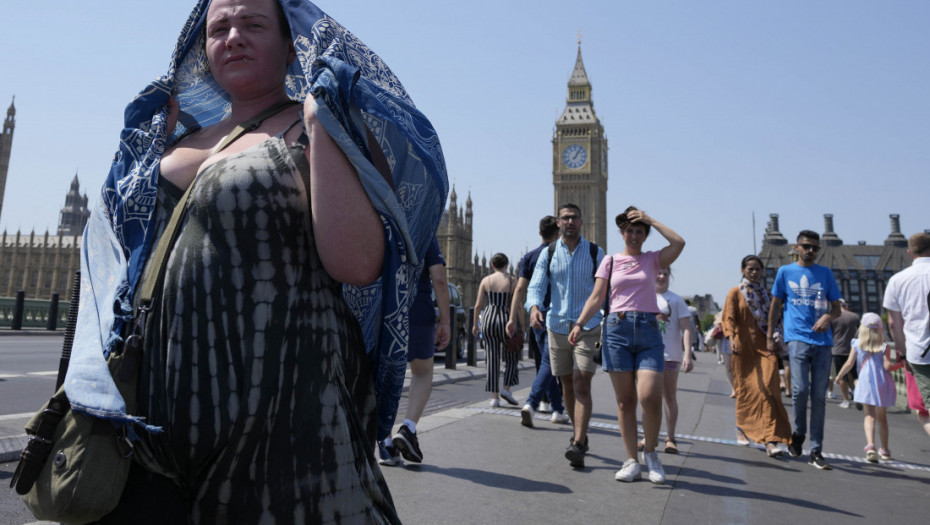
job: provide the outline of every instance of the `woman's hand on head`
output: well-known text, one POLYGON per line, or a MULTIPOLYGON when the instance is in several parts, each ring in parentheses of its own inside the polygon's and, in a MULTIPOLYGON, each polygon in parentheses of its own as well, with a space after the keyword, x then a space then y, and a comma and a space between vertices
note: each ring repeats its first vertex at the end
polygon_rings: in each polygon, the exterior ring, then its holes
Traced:
POLYGON ((640 223, 646 225, 651 225, 653 221, 651 217, 642 210, 634 210, 626 214, 631 223, 640 223))

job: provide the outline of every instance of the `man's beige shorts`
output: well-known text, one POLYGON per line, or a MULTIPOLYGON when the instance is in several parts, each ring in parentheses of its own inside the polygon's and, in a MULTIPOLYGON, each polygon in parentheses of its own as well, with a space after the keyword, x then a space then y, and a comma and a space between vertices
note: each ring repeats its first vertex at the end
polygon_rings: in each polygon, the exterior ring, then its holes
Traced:
POLYGON ((576 346, 571 346, 568 341, 568 336, 556 333, 551 330, 548 331, 548 338, 552 376, 562 376, 572 374, 575 368, 592 374, 596 372, 597 366, 594 360, 594 353, 601 350, 595 348, 595 343, 599 341, 601 336, 601 325, 597 326, 589 330, 584 330, 576 346))

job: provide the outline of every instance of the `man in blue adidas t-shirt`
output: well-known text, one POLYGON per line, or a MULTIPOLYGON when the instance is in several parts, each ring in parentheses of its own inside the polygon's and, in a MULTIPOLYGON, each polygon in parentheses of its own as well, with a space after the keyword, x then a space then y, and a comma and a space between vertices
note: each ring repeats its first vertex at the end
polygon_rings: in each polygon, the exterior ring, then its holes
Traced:
POLYGON ((769 313, 768 350, 773 353, 777 348, 779 335, 773 330, 782 315, 784 319, 784 340, 788 346, 790 362, 794 412, 794 431, 789 449, 790 456, 797 457, 802 453, 802 446, 806 436, 808 396, 811 400, 809 464, 821 470, 830 470, 822 455, 826 399, 831 363, 832 337, 830 322, 841 314, 840 292, 830 269, 814 263, 820 248, 819 234, 809 230, 802 230, 794 247, 798 255, 797 263, 780 267, 776 275, 772 291, 773 297, 769 313))

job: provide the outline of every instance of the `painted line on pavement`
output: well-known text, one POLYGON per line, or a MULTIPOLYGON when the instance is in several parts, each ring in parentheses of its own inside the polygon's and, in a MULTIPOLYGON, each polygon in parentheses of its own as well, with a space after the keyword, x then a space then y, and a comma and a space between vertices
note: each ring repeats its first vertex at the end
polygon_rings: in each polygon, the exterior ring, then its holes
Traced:
POLYGON ((11 379, 28 377, 33 376, 55 376, 59 373, 56 369, 51 371, 39 371, 35 372, 15 373, 0 373, 0 379, 11 379))
MULTIPOLYGON (((683 434, 677 434, 676 438, 686 440, 743 447, 764 450, 764 445, 754 443, 746 445, 740 444, 735 440, 683 434)), ((483 413, 509 416, 519 418, 521 414, 519 409, 513 408, 496 408, 466 407, 467 410, 483 413)), ((892 460, 880 460, 881 465, 916 471, 930 472, 930 466, 892 460)), ((854 463, 871 464, 865 458, 841 454, 823 453, 824 458, 842 460, 854 463)), ((590 427, 620 432, 619 425, 595 421, 589 422, 590 427)), ((533 419, 548 421, 549 417, 537 413, 533 419)), ((779 446, 787 456, 787 452, 783 445, 779 446)), ((639 433, 643 432, 641 425, 637 429, 639 433)), ((809 454, 809 450, 804 449, 804 455, 809 454)), ((659 435, 666 435, 663 431, 659 435)))
POLYGON ((26 413, 14 414, 0 415, 0 421, 9 420, 21 419, 25 418, 30 420, 36 412, 28 412, 26 413))

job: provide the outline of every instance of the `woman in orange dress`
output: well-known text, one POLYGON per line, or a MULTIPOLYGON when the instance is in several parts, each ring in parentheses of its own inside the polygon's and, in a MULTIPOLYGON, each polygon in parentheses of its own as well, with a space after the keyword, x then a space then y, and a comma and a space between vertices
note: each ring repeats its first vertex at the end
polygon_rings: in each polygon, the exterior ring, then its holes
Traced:
POLYGON ((765 444, 766 452, 770 457, 782 456, 782 451, 776 444, 790 442, 792 429, 789 418, 780 398, 779 377, 776 354, 767 351, 766 340, 768 317, 771 295, 761 282, 764 269, 761 259, 753 254, 743 258, 741 265, 743 277, 739 286, 731 289, 727 296, 722 317, 723 332, 731 344, 736 406, 737 437, 765 444))

